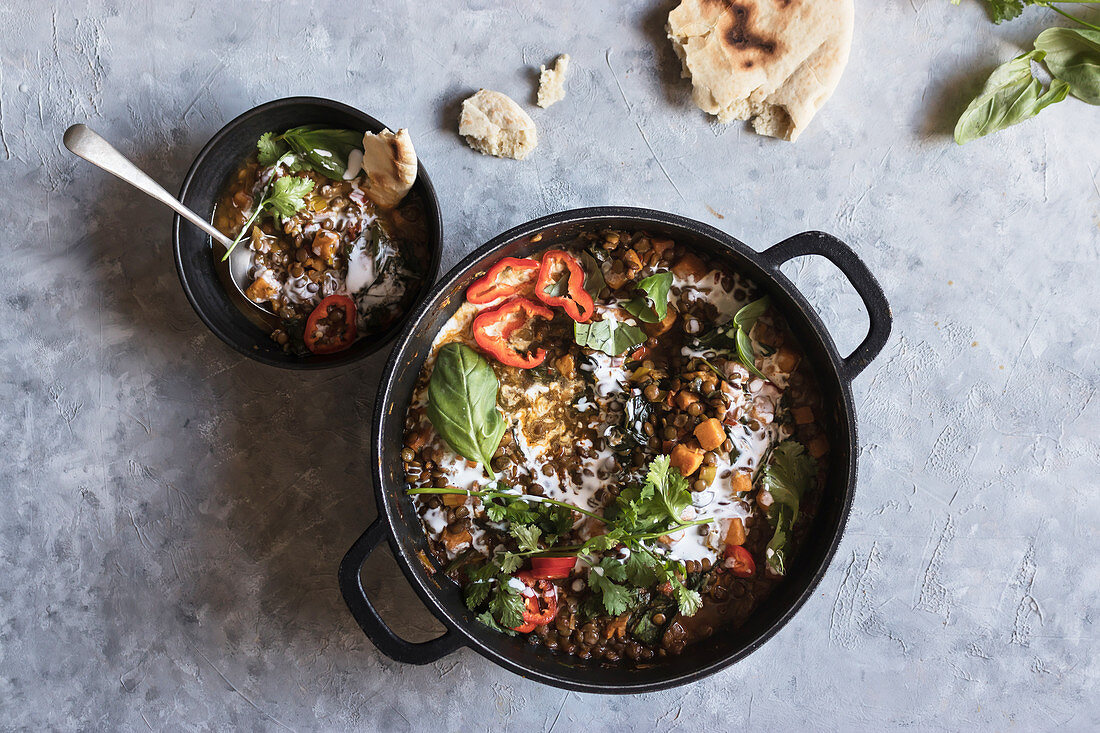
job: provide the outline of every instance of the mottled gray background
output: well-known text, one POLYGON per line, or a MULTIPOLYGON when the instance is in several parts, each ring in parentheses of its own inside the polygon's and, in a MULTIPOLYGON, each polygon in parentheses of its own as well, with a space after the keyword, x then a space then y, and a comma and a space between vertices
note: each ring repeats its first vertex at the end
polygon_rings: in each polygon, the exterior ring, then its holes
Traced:
MULTIPOLYGON (((852 59, 836 95, 797 145, 757 138, 738 124, 722 127, 695 110, 662 30, 668 2, 180 2, 11 0, 0 7, 0 627, 0 726, 73 729, 357 729, 453 731, 483 729, 792 730, 1082 730, 1099 725, 1098 598, 1098 257, 1100 245, 1100 111, 1071 100, 1004 134, 958 149, 948 135, 958 113, 992 67, 1035 37, 1045 10, 996 29, 972 0, 859 1, 852 59), (895 334, 881 358, 854 384, 863 438, 856 508, 837 558, 814 598, 774 640, 736 667, 689 688, 628 699, 566 693, 522 680, 465 650, 425 668, 399 666, 380 656, 354 625, 337 591, 335 570, 343 553, 374 516, 368 476, 368 423, 382 359, 339 371, 303 375, 260 366, 227 349, 201 325, 183 296, 170 259, 170 213, 61 149, 61 133, 72 122, 87 121, 174 191, 198 148, 225 122, 255 104, 298 93, 350 102, 391 125, 408 127, 440 193, 446 232, 445 268, 485 239, 534 216, 576 206, 614 203, 656 207, 698 218, 761 248, 804 229, 824 228, 849 242, 879 277, 894 305, 895 334), (532 103, 537 66, 565 50, 575 59, 566 102, 531 113, 540 127, 540 148, 523 164, 478 156, 456 137, 457 102, 481 85, 532 103)), ((857 298, 830 265, 802 260, 787 268, 818 306, 842 348, 857 344, 866 325, 857 298)), ((420 639, 436 628, 385 556, 370 566, 372 588, 392 595, 389 616, 420 639)))

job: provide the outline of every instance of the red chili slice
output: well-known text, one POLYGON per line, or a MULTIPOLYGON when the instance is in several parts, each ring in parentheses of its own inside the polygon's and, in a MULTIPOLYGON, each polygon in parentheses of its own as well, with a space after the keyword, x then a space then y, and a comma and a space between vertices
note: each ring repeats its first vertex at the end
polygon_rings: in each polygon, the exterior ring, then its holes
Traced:
POLYGON ((567 557, 532 557, 531 562, 532 567, 531 573, 535 578, 556 579, 561 579, 569 577, 576 563, 576 556, 567 557))
POLYGON ((348 348, 355 342, 357 335, 357 311, 354 301, 346 295, 332 295, 323 299, 315 308, 308 317, 303 337, 306 346, 314 354, 326 354, 341 351, 348 348))
POLYGON ((590 294, 584 289, 585 271, 579 260, 571 254, 561 250, 549 250, 543 255, 535 291, 536 296, 549 306, 561 306, 574 321, 585 322, 590 320, 594 312, 594 303, 590 294), (561 279, 567 275, 568 281, 565 294, 549 295, 561 279))
POLYGON ((498 308, 479 314, 473 321, 472 330, 475 341, 481 349, 501 363, 520 368, 531 368, 542 364, 546 356, 546 351, 541 347, 521 353, 509 340, 515 332, 531 323, 536 317, 548 320, 553 319, 553 313, 550 309, 522 297, 514 297, 498 308))
POLYGON ((756 567, 755 562, 748 550, 741 546, 735 545, 727 545, 725 551, 725 560, 723 566, 730 570, 735 577, 744 578, 752 577, 756 571, 756 567))
POLYGON ((531 285, 537 278, 540 266, 539 261, 531 259, 506 257, 494 264, 485 275, 471 284, 467 290, 467 301, 474 304, 488 304, 502 298, 529 291, 531 285))
POLYGON ((532 573, 523 570, 514 576, 522 582, 526 588, 523 592, 524 607, 523 616, 524 624, 513 628, 520 633, 528 633, 537 627, 552 622, 556 616, 558 605, 558 598, 556 586, 549 580, 535 577, 532 573))

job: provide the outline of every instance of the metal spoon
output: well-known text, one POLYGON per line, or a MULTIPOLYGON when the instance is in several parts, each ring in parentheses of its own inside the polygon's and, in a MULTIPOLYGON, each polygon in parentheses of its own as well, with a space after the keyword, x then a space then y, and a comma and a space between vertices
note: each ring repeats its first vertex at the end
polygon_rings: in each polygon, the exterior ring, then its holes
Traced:
MULTIPOLYGON (((64 134, 63 142, 67 149, 78 156, 108 172, 169 207, 203 231, 228 250, 233 242, 210 223, 186 207, 111 145, 105 139, 83 124, 72 125, 64 134)), ((275 315, 269 305, 254 302, 245 295, 244 291, 251 283, 248 273, 251 263, 250 250, 243 240, 230 254, 228 259, 230 278, 244 300, 268 314, 275 315)))

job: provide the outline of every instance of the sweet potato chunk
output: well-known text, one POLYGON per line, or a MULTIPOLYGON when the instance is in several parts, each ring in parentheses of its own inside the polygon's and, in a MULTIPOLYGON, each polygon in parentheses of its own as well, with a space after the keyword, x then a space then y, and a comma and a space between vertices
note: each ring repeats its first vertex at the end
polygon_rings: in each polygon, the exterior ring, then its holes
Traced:
POLYGON ((800 425, 812 423, 814 420, 814 415, 811 407, 807 406, 800 407, 792 408, 791 413, 796 423, 800 425))
POLYGON ((466 503, 467 495, 460 493, 454 493, 450 494, 442 494, 442 500, 443 504, 448 507, 455 507, 464 505, 466 503))
POLYGON ((442 539, 449 551, 454 552, 463 546, 472 542, 472 534, 467 530, 462 530, 458 532, 453 532, 448 528, 442 532, 442 539))
POLYGON ((677 313, 674 307, 669 305, 664 319, 655 323, 642 323, 641 326, 644 332, 651 337, 656 337, 665 333, 671 329, 677 318, 677 313))
POLYGON ((731 492, 736 493, 747 492, 751 490, 752 485, 751 474, 747 472, 739 472, 741 473, 734 474, 731 479, 731 492))
POLYGON ((741 518, 735 518, 730 521, 724 540, 724 544, 729 545, 743 545, 745 541, 746 537, 745 529, 741 518))
POLYGON ((670 462, 671 466, 678 468, 683 476, 687 477, 694 473, 701 466, 704 455, 704 451, 700 448, 694 447, 684 444, 679 444, 674 447, 670 457, 670 462))
POLYGON ((820 458, 828 452, 829 448, 828 442, 824 437, 820 435, 810 440, 807 446, 808 452, 815 458, 820 458))
POLYGON ((691 253, 687 253, 677 260, 671 268, 673 273, 678 277, 685 279, 701 280, 709 274, 707 267, 699 257, 691 253))
POLYGON ((712 417, 699 424, 694 430, 694 434, 699 443, 700 447, 705 451, 714 451, 724 443, 726 439, 726 435, 722 424, 720 420, 712 417))
POLYGON ((314 254, 323 258, 326 264, 332 265, 335 261, 335 258, 339 244, 339 235, 334 232, 322 229, 315 236, 312 246, 314 254))
POLYGON ((677 406, 682 410, 686 410, 693 403, 699 401, 699 397, 692 391, 685 389, 681 389, 676 395, 675 401, 677 406))
POLYGON ((782 346, 777 351, 774 362, 777 367, 782 371, 788 373, 792 372, 797 366, 799 361, 799 357, 798 353, 786 346, 782 346))

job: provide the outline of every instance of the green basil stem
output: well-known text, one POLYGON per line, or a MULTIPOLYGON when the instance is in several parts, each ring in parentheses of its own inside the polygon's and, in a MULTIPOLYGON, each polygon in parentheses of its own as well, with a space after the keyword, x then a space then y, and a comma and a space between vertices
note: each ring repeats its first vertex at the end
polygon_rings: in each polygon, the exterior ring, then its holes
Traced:
POLYGON ((256 207, 252 215, 243 226, 241 230, 228 249, 222 259, 223 262, 227 260, 232 252, 258 218, 262 212, 267 202, 266 198, 262 198, 260 202, 256 207))
POLYGON ((604 521, 601 516, 592 512, 582 509, 571 504, 541 497, 535 497, 528 495, 519 495, 506 492, 485 491, 430 487, 431 488, 410 489, 405 492, 410 495, 425 494, 464 494, 470 496, 497 498, 520 499, 530 501, 535 501, 547 503, 567 508, 593 518, 604 521))
POLYGON ((1055 2, 1041 2, 1039 4, 1048 8, 1065 17, 1091 29, 1100 31, 1100 26, 1089 23, 1076 16, 1066 12, 1057 7, 1056 4, 1098 4, 1096 0, 1055 0, 1055 2))

